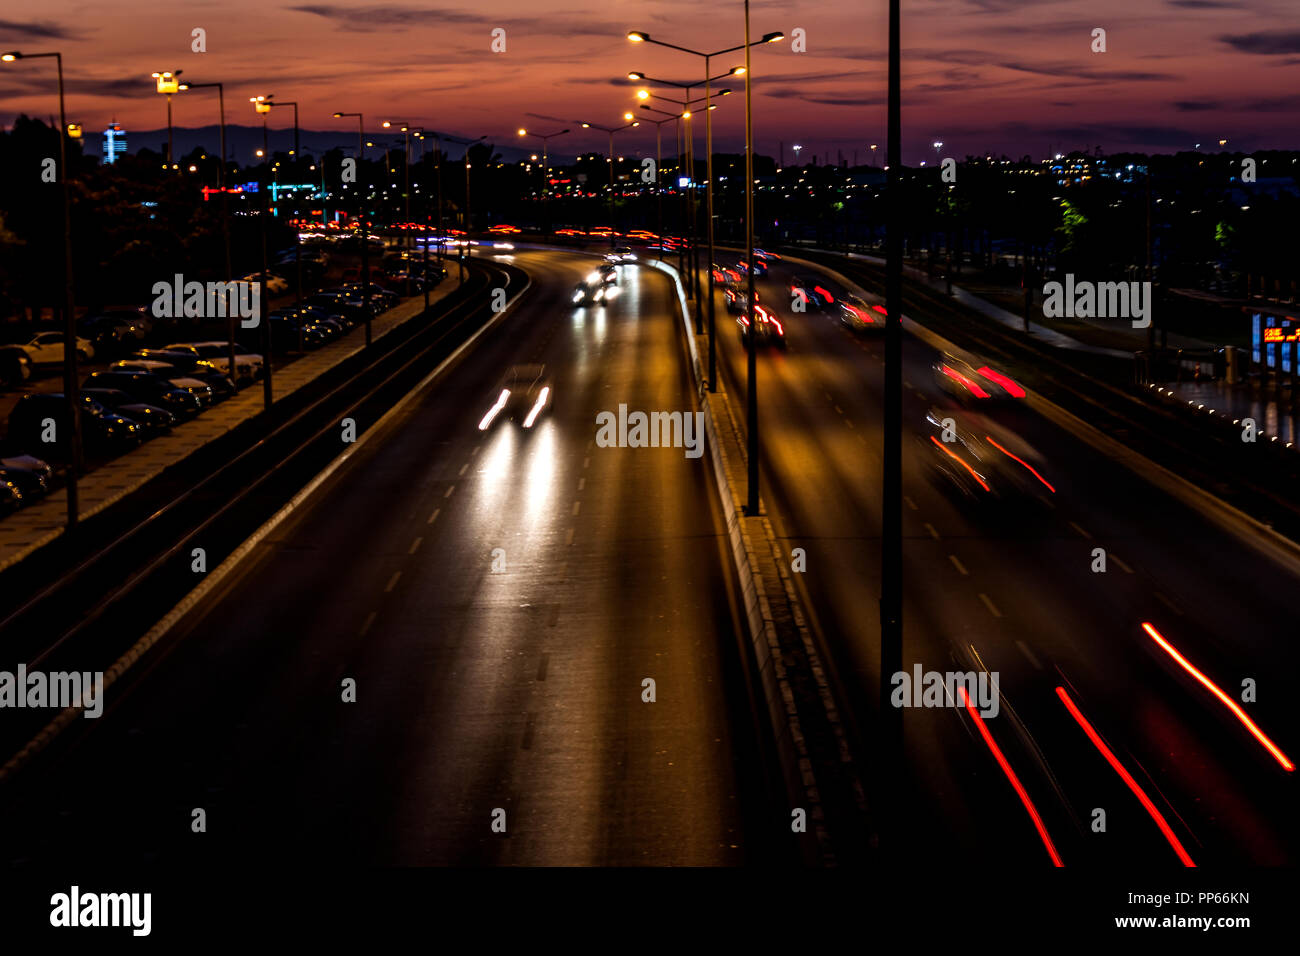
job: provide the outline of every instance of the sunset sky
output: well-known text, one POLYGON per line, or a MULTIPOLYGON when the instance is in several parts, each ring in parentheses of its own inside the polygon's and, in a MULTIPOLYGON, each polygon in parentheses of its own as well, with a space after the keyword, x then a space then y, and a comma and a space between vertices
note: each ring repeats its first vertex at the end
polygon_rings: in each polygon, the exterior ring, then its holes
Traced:
MULTIPOLYGON (((165 126, 165 108, 148 75, 154 70, 183 69, 186 80, 226 82, 228 121, 255 124, 248 97, 261 92, 299 101, 305 129, 354 129, 355 120, 333 120, 333 110, 363 111, 370 127, 388 116, 448 132, 512 143, 521 124, 544 131, 582 119, 614 126, 635 102, 628 70, 686 82, 703 76, 702 59, 624 39, 633 28, 682 46, 713 50, 743 42, 742 3, 692 0, 559 0, 554 6, 520 0, 487 0, 455 7, 396 2, 346 3, 263 0, 51 2, 9 5, 0 17, 0 48, 37 52, 59 49, 65 56, 69 119, 97 131, 112 118, 137 131, 165 126), (207 30, 207 53, 191 53, 191 30, 207 30), (491 31, 506 29, 507 52, 490 53, 491 31)), ((1300 147, 1300 0, 904 0, 904 159, 913 163, 934 154, 929 143, 942 139, 945 155, 1047 153, 1079 148, 1172 150, 1229 139, 1231 149, 1300 147), (1095 27, 1106 29, 1108 53, 1090 52, 1095 27)), ((865 163, 871 142, 884 145, 887 4, 882 0, 754 0, 752 33, 806 31, 807 53, 793 53, 789 40, 753 50, 755 133, 758 151, 773 155, 800 142, 805 156, 857 152, 865 163)), ((0 65, 0 121, 8 125, 19 112, 48 117, 57 107, 52 60, 0 65)), ((713 114, 718 149, 735 149, 743 142, 743 96, 733 95, 713 114)), ((215 97, 194 92, 175 98, 175 125, 194 127, 216 122, 215 97)), ((556 155, 604 147, 605 136, 580 130, 552 144, 556 155)), ((620 151, 654 150, 654 128, 647 125, 620 140, 620 151)), ((715 73, 744 61, 739 52, 718 59, 715 73)), ((273 127, 292 121, 286 109, 273 116, 273 127)))

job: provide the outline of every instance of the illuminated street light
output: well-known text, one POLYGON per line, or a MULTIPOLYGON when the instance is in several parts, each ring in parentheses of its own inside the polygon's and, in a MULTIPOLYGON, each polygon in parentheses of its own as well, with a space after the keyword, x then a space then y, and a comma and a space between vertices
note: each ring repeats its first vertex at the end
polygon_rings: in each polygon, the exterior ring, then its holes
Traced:
POLYGON ((180 90, 181 85, 178 78, 183 70, 155 72, 150 75, 156 80, 156 92, 166 96, 168 133, 168 141, 167 164, 174 165, 173 152, 173 130, 171 96, 180 90))
MULTIPOLYGON (((546 234, 549 240, 551 236, 551 224, 548 209, 549 165, 548 142, 550 138, 563 135, 570 132, 569 128, 546 134, 532 132, 521 126, 518 131, 519 137, 533 136, 541 139, 543 143, 542 175, 543 185, 542 199, 543 203, 543 215, 546 225, 546 234)), ((532 159, 537 159, 535 154, 532 159)))

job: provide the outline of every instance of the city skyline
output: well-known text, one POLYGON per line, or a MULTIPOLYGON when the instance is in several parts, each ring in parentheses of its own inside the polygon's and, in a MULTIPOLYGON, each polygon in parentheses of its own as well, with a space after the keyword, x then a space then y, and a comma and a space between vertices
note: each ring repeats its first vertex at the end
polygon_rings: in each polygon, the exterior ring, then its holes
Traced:
MULTIPOLYGON (((700 31, 683 30, 681 0, 612 7, 575 5, 540 17, 515 1, 482 17, 466 8, 384 2, 358 6, 288 3, 272 8, 241 1, 156 10, 132 0, 148 24, 61 1, 42 8, 38 18, 0 20, 0 48, 39 51, 57 49, 64 54, 69 116, 94 131, 114 118, 128 129, 157 129, 166 113, 149 77, 151 70, 182 69, 187 80, 226 83, 227 123, 255 123, 248 96, 269 92, 299 102, 303 129, 349 131, 352 121, 332 118, 337 109, 365 112, 369 128, 391 117, 439 129, 484 132, 503 144, 517 126, 613 122, 635 106, 637 84, 625 78, 630 69, 680 83, 702 78, 701 59, 625 39, 636 28, 668 42, 708 50, 736 45, 743 26, 714 20, 700 31), (392 47, 437 42, 431 53, 393 55, 392 47), (207 53, 191 52, 193 30, 204 29, 207 53), (505 52, 491 52, 496 29, 504 30, 505 52), (258 23, 257 31, 231 32, 238 22, 258 23)), ((1003 0, 925 0, 904 5, 903 63, 904 161, 916 165, 941 141, 949 155, 1047 155, 1078 150, 1175 152, 1228 140, 1228 149, 1292 148, 1299 144, 1300 94, 1283 92, 1300 86, 1300 31, 1286 31, 1286 4, 1270 0, 1153 0, 1136 11, 1120 0, 1010 3, 1003 0), (1106 53, 1092 53, 1097 28, 1105 30, 1106 53), (1272 117, 1273 135, 1255 129, 1260 113, 1272 117)), ((885 5, 851 12, 826 3, 795 8, 759 1, 752 5, 754 34, 780 29, 787 39, 752 52, 756 144, 770 154, 799 142, 808 155, 864 154, 884 141, 885 5)), ((46 118, 56 106, 46 69, 0 71, 0 119, 7 127, 19 113, 46 118)), ((744 138, 740 99, 722 102, 713 117, 717 150, 737 152, 744 138)), ((216 122, 216 103, 197 93, 172 98, 175 127, 202 127, 216 122)), ((578 129, 554 145, 560 154, 599 150, 605 136, 578 129)), ((652 150, 655 132, 648 122, 622 139, 629 152, 652 150)), ((715 76, 743 61, 738 53, 715 59, 715 76)))

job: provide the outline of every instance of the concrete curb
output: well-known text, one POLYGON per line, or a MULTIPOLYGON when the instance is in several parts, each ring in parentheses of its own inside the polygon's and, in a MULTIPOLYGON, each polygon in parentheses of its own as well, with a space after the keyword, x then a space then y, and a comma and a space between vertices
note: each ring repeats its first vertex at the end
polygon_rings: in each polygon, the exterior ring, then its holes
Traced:
MULTIPOLYGON (((849 749, 821 662, 792 585, 782 567, 783 560, 771 523, 765 518, 745 518, 741 499, 731 478, 733 458, 743 461, 738 431, 725 390, 708 393, 680 276, 674 267, 661 262, 650 264, 671 276, 678 290, 682 327, 703 410, 706 436, 735 569, 739 582, 752 658, 777 754, 790 808, 805 807, 815 844, 800 840, 805 862, 814 865, 835 865, 820 792, 780 643, 769 585, 759 570, 764 564, 754 530, 746 524, 754 521, 780 577, 781 597, 788 603, 818 688, 819 697, 837 737, 839 756, 844 764, 851 763, 849 749)), ((859 785, 855 794, 860 809, 865 810, 865 797, 859 785)))

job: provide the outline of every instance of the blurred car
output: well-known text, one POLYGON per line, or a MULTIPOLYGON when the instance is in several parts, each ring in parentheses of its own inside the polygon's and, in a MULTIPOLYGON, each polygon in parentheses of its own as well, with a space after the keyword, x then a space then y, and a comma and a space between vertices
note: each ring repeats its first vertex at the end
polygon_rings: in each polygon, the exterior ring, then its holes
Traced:
POLYGON ((808 306, 817 309, 827 309, 836 302, 835 296, 815 279, 804 275, 798 275, 793 278, 790 287, 791 294, 800 299, 808 306))
POLYGON ((516 421, 525 429, 532 428, 538 418, 549 405, 552 391, 543 365, 537 364, 512 366, 503 378, 496 392, 495 399, 480 421, 478 430, 485 431, 496 422, 516 421))
POLYGON ((613 291, 611 287, 606 285, 603 280, 593 281, 583 280, 576 285, 572 296, 572 304, 582 306, 603 304, 606 300, 607 293, 613 291))
MULTIPOLYGON (((768 266, 765 260, 755 255, 754 273, 756 277, 761 276, 766 276, 768 273, 768 266)), ((737 263, 737 270, 743 275, 747 275, 748 271, 748 265, 745 259, 740 259, 737 263)))
MULTIPOLYGON (((22 396, 10 414, 8 420, 8 436, 17 446, 67 460, 67 437, 72 430, 67 400, 63 393, 40 393, 22 396), (50 443, 43 440, 47 433, 47 422, 53 422, 55 440, 50 443)), ((82 396, 81 420, 83 443, 86 450, 93 453, 115 453, 135 447, 144 439, 143 429, 136 423, 111 411, 89 397, 82 396)))
POLYGON ((106 408, 136 422, 142 426, 146 437, 152 437, 169 431, 176 422, 176 415, 160 407, 138 401, 123 391, 105 388, 88 388, 82 390, 81 394, 88 396, 106 408))
POLYGON ((772 260, 779 260, 781 257, 777 254, 756 247, 753 251, 754 257, 759 260, 767 261, 772 260))
POLYGON ((1040 455, 1019 438, 1002 431, 997 434, 981 419, 941 409, 930 409, 918 438, 919 450, 933 479, 968 502, 980 507, 998 510, 1008 507, 1022 510, 1028 505, 1040 504, 1057 491, 1043 472, 1045 467, 1040 455))
POLYGON ((586 276, 586 282, 594 284, 602 283, 605 284, 615 284, 618 280, 618 267, 611 263, 603 263, 586 276))
POLYGON ((212 402, 211 389, 205 383, 190 379, 171 380, 145 371, 120 369, 96 372, 87 377, 82 387, 88 389, 108 388, 123 391, 138 401, 168 410, 182 420, 197 414, 212 402))
MULTIPOLYGON (((228 370, 230 349, 230 343, 225 341, 210 340, 206 341, 174 343, 164 347, 168 351, 183 351, 192 353, 195 357, 205 360, 218 369, 224 371, 228 370)), ((239 382, 251 382, 262 375, 263 357, 259 354, 250 352, 237 342, 234 346, 235 374, 239 382)))
POLYGON ((713 280, 715 284, 725 284, 729 282, 741 282, 742 276, 739 271, 722 266, 717 263, 712 263, 712 270, 713 280))
MULTIPOLYGON (((748 310, 748 304, 747 283, 734 282, 726 284, 723 288, 723 292, 727 310, 733 314, 745 314, 748 310)), ((755 304, 761 302, 761 297, 756 288, 755 293, 755 304)))
POLYGON ((945 353, 934 362, 933 367, 936 382, 943 390, 964 403, 1009 402, 1025 398, 1026 392, 1022 387, 1008 376, 986 364, 978 367, 955 356, 945 353))
POLYGON ((637 256, 631 247, 624 245, 622 246, 616 246, 612 251, 611 255, 617 258, 618 261, 625 262, 633 262, 637 260, 637 256))
POLYGON ((869 303, 861 297, 853 294, 846 294, 837 301, 838 316, 842 324, 855 331, 884 331, 885 327, 886 311, 883 305, 869 303))
MULTIPOLYGON (((774 344, 783 349, 787 347, 783 326, 770 311, 761 305, 754 303, 754 332, 757 344, 774 344)), ((742 315, 736 320, 740 328, 742 342, 747 344, 750 332, 748 315, 742 315)))
POLYGON ((0 385, 7 387, 14 387, 19 386, 31 377, 32 371, 31 360, 24 348, 20 346, 9 345, 0 347, 0 385))
POLYGON ((30 454, 14 440, 0 438, 0 468, 18 488, 25 500, 29 501, 46 494, 53 479, 53 470, 50 465, 41 459, 30 454))
MULTIPOLYGON (((33 366, 49 365, 62 363, 64 359, 64 332, 42 332, 22 346, 33 366)), ((79 336, 75 340, 75 346, 78 357, 83 361, 89 360, 95 353, 93 344, 88 340, 79 336)))

